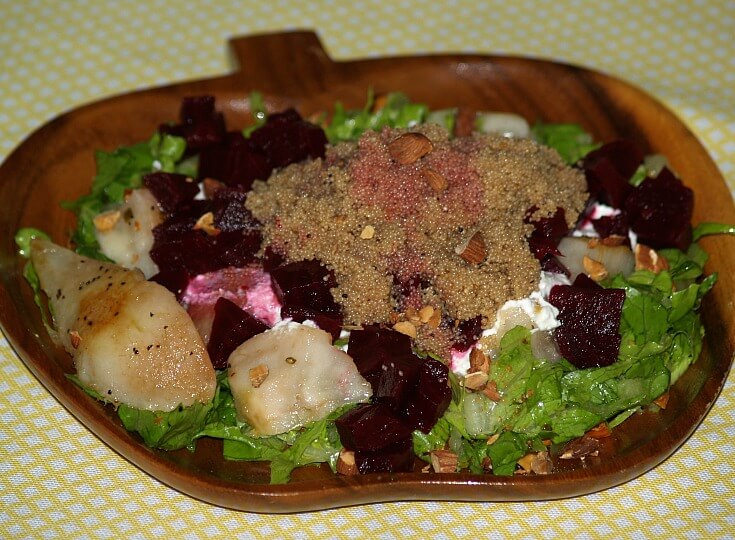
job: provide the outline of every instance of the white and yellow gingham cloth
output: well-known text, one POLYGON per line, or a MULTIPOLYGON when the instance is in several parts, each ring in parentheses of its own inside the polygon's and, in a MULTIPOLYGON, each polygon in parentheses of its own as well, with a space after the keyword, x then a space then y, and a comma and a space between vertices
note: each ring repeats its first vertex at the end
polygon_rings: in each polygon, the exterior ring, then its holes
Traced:
MULTIPOLYGON (((725 176, 731 190, 735 190, 735 1, 611 1, 557 0, 528 2, 459 0, 451 1, 256 1, 42 1, 0 0, 0 159, 8 155, 27 134, 56 115, 94 99, 144 87, 217 75, 230 71, 226 43, 229 37, 259 32, 298 28, 315 29, 334 59, 430 52, 471 52, 519 54, 553 58, 605 71, 633 82, 671 107, 704 143, 725 176)), ((0 336, 0 537, 5 538, 330 538, 624 538, 723 538, 735 535, 735 388, 732 375, 713 409, 689 441, 666 462, 640 478, 604 492, 556 502, 524 503, 390 503, 284 516, 251 514, 222 509, 194 500, 159 483, 113 452, 63 409, 36 380, 0 336)))

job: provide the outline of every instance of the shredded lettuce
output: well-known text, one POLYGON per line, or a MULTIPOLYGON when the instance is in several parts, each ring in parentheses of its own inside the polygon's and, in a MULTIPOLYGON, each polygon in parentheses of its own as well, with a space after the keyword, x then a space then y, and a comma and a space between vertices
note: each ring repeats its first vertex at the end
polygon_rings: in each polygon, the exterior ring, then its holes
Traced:
POLYGON ((555 124, 537 123, 532 127, 531 131, 533 139, 539 143, 552 148, 556 150, 567 164, 575 164, 587 154, 601 145, 594 142, 590 134, 586 132, 578 124, 555 124))

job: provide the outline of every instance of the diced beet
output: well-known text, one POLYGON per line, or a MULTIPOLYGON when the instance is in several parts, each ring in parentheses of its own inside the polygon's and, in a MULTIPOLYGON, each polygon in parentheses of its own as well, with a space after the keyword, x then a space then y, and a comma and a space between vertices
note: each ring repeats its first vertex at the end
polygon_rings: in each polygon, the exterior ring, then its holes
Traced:
POLYGON ((452 348, 462 351, 468 350, 471 346, 479 340, 482 334, 482 316, 478 316, 471 319, 461 321, 455 330, 455 341, 452 348))
POLYGON ((239 188, 243 190, 249 190, 255 179, 266 180, 270 175, 272 168, 266 156, 238 131, 228 133, 224 141, 220 144, 208 146, 200 152, 198 174, 199 179, 211 178, 216 179, 230 186, 239 188))
POLYGON ((196 153, 210 145, 217 144, 223 140, 225 135, 225 125, 223 115, 215 110, 215 100, 213 96, 197 96, 193 97, 187 97, 183 99, 180 111, 180 124, 174 125, 163 125, 159 127, 159 132, 185 137, 187 145, 187 154, 196 153))
POLYGON ((167 270, 158 273, 150 278, 150 280, 163 286, 173 293, 179 302, 189 282, 190 277, 184 269, 178 268, 179 269, 167 270))
POLYGON ((592 220, 592 225, 601 238, 607 238, 611 236, 619 236, 628 239, 628 222, 627 215, 623 212, 619 213, 621 214, 600 217, 600 218, 592 220))
POLYGON ((327 140, 323 130, 318 126, 302 120, 295 110, 290 109, 281 113, 271 114, 265 124, 251 133, 250 139, 255 146, 266 156, 270 165, 274 168, 278 168, 310 158, 319 158, 324 157, 327 140))
POLYGON ((317 260, 294 262, 276 267, 271 270, 271 274, 274 290, 282 306, 282 317, 289 317, 298 322, 302 322, 308 319, 312 320, 322 329, 329 332, 335 340, 339 336, 343 320, 341 308, 335 301, 330 289, 336 286, 336 281, 332 272, 325 267, 317 260))
POLYGON ((693 191, 688 188, 665 167, 656 178, 647 179, 631 192, 626 201, 625 206, 629 217, 631 229, 638 235, 639 242, 657 249, 674 247, 685 251, 691 242, 692 236, 691 222, 693 210, 693 191))
POLYGON ((599 367, 613 364, 617 359, 621 341, 619 330, 621 314, 625 293, 624 289, 604 289, 593 282, 578 277, 574 285, 557 285, 552 288, 549 295, 549 302, 559 309, 558 318, 560 325, 553 334, 563 357, 579 368, 599 367))
POLYGON ((540 218, 536 220, 532 220, 531 216, 538 209, 533 205, 527 212, 524 222, 534 225, 534 230, 528 239, 529 248, 538 261, 543 261, 552 255, 560 255, 557 247, 560 241, 568 233, 569 228, 566 222, 564 208, 558 207, 552 216, 540 218))
POLYGON ((274 268, 271 272, 275 293, 285 308, 294 307, 309 308, 314 311, 328 315, 337 315, 341 313, 341 309, 334 300, 330 290, 337 284, 332 272, 316 260, 309 260, 290 263, 274 268))
POLYGON ((410 439, 412 431, 401 419, 386 406, 382 404, 369 403, 359 405, 335 420, 336 427, 342 443, 348 450, 375 451, 383 449, 410 439))
POLYGON ((547 256, 541 263, 541 269, 546 272, 559 274, 564 275, 568 277, 572 274, 570 272, 555 256, 547 256))
POLYGON ((417 429, 428 433, 446 410, 451 400, 452 395, 448 380, 448 367, 442 363, 431 358, 427 358, 421 365, 418 383, 413 397, 408 400, 404 413, 406 420, 411 429, 417 429))
POLYGON ((362 474, 384 472, 412 472, 415 459, 413 451, 413 445, 411 439, 406 439, 386 448, 376 451, 369 451, 359 450, 355 451, 355 460, 358 471, 362 474))
POLYGON ((165 212, 170 214, 181 208, 190 204, 199 192, 199 188, 197 183, 184 175, 180 174, 161 172, 155 172, 143 176, 143 182, 144 186, 149 189, 160 205, 165 212))
POLYGON ((225 369, 230 355, 237 347, 250 338, 267 330, 268 326, 263 322, 257 319, 228 299, 222 297, 217 300, 214 310, 215 314, 207 349, 212 363, 215 369, 225 369))
POLYGON ((360 373, 372 386, 374 400, 385 404, 395 411, 399 411, 413 393, 419 378, 419 370, 423 361, 412 352, 410 337, 393 330, 374 325, 366 325, 363 330, 355 330, 350 333, 348 351, 360 373))
POLYGON ((270 245, 265 248, 262 260, 263 269, 269 273, 276 268, 284 264, 285 260, 284 255, 276 251, 270 245))
POLYGON ((577 276, 572 284, 573 288, 574 287, 586 289, 603 290, 603 287, 593 280, 585 273, 581 272, 577 276))
POLYGON ((641 149, 633 142, 626 140, 619 140, 608 143, 589 153, 583 160, 582 166, 584 170, 588 185, 588 190, 591 196, 601 202, 619 209, 624 205, 626 197, 633 190, 629 180, 643 161, 644 155, 641 149))

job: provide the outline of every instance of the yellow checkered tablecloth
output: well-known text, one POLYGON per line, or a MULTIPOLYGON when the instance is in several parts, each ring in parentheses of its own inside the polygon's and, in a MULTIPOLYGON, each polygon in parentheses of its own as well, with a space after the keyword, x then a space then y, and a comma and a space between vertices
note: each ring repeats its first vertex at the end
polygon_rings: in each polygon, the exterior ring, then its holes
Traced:
MULTIPOLYGON (((228 72, 226 42, 229 37, 279 29, 316 28, 330 54, 337 59, 425 52, 460 51, 507 53, 549 57, 599 69, 632 81, 670 106, 703 141, 727 179, 730 188, 735 190, 735 4, 731 1, 608 1, 565 0, 518 2, 458 0, 443 2, 258 1, 81 1, 73 2, 0 0, 0 158, 4 158, 31 131, 59 113, 94 99, 144 87, 228 72)), ((672 458, 639 479, 601 493, 557 502, 492 504, 446 503, 391 503, 285 516, 247 514, 213 507, 169 489, 119 457, 65 411, 34 378, 0 336, 0 538, 181 538, 246 537, 497 538, 733 537, 735 533, 735 486, 733 461, 735 432, 735 379, 732 375, 714 408, 690 440, 672 458)))

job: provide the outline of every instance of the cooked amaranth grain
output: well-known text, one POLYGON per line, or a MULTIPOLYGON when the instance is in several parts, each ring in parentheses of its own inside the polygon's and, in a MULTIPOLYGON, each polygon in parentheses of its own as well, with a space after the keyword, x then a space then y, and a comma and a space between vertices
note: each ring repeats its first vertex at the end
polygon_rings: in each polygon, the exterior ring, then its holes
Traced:
POLYGON ((532 142, 485 135, 452 139, 438 126, 428 125, 413 129, 426 135, 433 143, 433 151, 413 163, 401 164, 391 159, 388 147, 405 129, 365 133, 357 143, 343 143, 328 149, 325 159, 295 164, 274 173, 267 182, 256 181, 245 205, 264 225, 264 244, 284 254, 289 261, 318 259, 334 271, 339 286, 332 290, 335 300, 343 306, 346 323, 390 322, 392 313, 429 304, 441 310, 444 320, 466 320, 481 314, 484 326, 492 326, 498 308, 508 300, 525 297, 537 287, 540 266, 529 250, 526 239, 533 228, 523 222, 528 209, 536 205, 535 218, 552 215, 558 206, 565 209, 567 218, 573 220, 583 208, 587 197, 584 174, 565 165, 556 152, 532 142), (486 257, 480 263, 464 260, 457 252, 478 231, 484 241, 486 257), (427 170, 445 180, 444 187, 428 182, 427 170))

